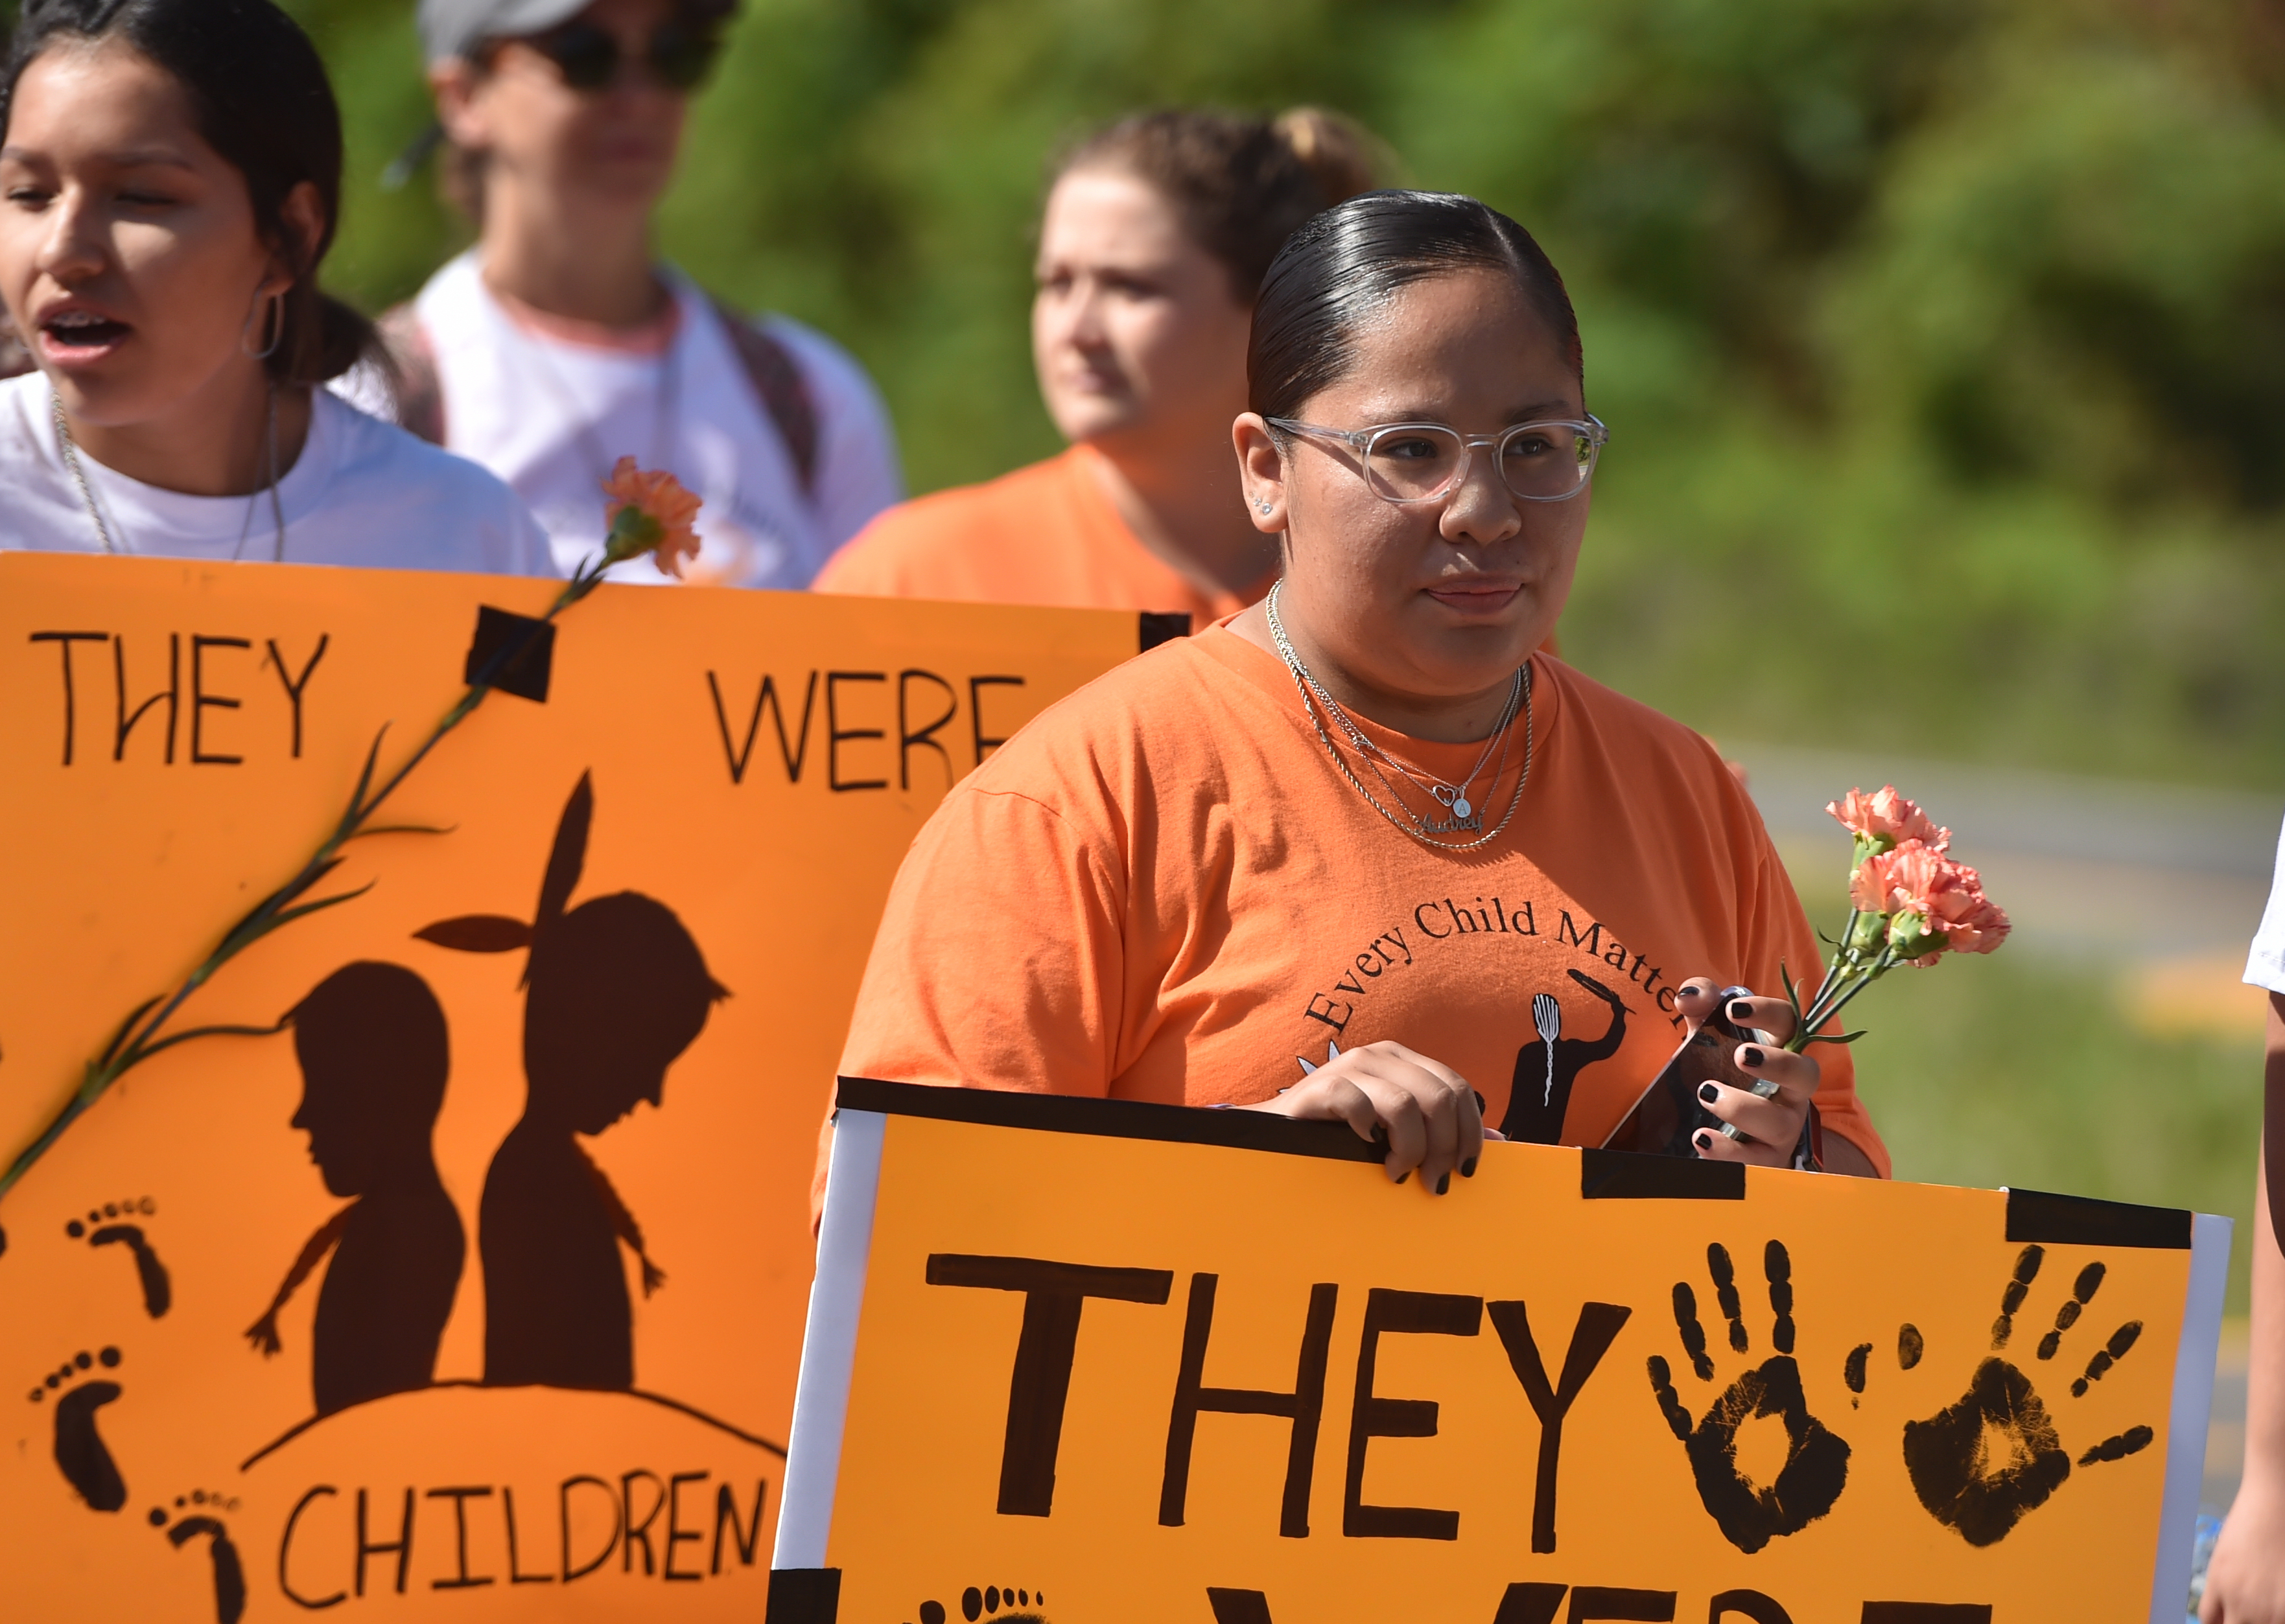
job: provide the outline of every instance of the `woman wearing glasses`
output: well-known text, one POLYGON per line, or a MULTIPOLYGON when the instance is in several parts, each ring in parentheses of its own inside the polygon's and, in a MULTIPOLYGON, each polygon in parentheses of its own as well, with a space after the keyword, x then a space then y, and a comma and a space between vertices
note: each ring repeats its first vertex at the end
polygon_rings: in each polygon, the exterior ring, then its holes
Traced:
MULTIPOLYGON (((382 319, 400 370, 399 421, 491 468, 522 494, 546 527, 567 572, 601 545, 601 482, 621 454, 670 470, 704 498, 696 578, 730 584, 802 588, 834 550, 901 493, 889 426, 873 388, 852 359, 821 335, 780 317, 751 324, 656 257, 651 218, 672 177, 688 100, 716 55, 729 0, 422 0, 419 18, 446 153, 448 189, 481 227, 477 244, 439 271, 410 306, 382 319)), ((618 572, 629 580, 665 581, 648 559, 618 572)))
POLYGON ((318 57, 302 30, 265 0, 46 0, 20 22, 0 84, 0 295, 34 370, 0 386, 0 548, 553 574, 545 537, 515 495, 485 472, 353 409, 318 387, 355 364, 373 337, 371 326, 316 286, 338 214, 342 150, 339 114, 318 57))
MULTIPOLYGON (((1270 266, 1253 313, 1248 358, 1250 404, 1233 427, 1246 511, 1279 545, 1284 575, 1262 603, 1126 664, 1044 713, 947 796, 906 859, 874 948, 840 1071, 889 1079, 1251 1107, 1387 1134, 1387 1173, 1441 1194, 1472 1170, 1487 1129, 1547 1142, 1600 1143, 1686 1035, 1716 1013, 1783 1036, 1792 1023, 1785 1000, 1716 988, 1777 988, 1780 965, 1810 966, 1818 948, 1758 818, 1717 754, 1693 733, 1580 676, 1538 649, 1570 590, 1604 430, 1585 411, 1576 323, 1555 269, 1516 223, 1465 197, 1389 191, 1357 197, 1305 224, 1270 266), (1545 1062, 1572 1033, 1588 1039, 1572 1067, 1545 1062)), ((1733 1048, 1741 1086, 1708 1085, 1698 1155, 1769 1165, 1793 1162, 1815 1096, 1828 1168, 1884 1173, 1887 1157, 1855 1094, 1845 1048, 1799 1056, 1749 1041, 1733 1048)))
POLYGON ((1032 336, 1041 396, 1069 451, 983 484, 934 493, 885 514, 830 563, 815 585, 828 592, 1188 614, 1196 627, 1260 599, 1275 573, 1275 542, 1247 522, 1228 445, 1229 422, 1245 405, 1245 348, 1254 294, 1276 249, 1305 218, 1371 185, 1369 137, 1344 121, 1308 108, 1268 121, 1189 109, 1141 114, 1091 136, 1062 159, 1040 224, 1032 336))

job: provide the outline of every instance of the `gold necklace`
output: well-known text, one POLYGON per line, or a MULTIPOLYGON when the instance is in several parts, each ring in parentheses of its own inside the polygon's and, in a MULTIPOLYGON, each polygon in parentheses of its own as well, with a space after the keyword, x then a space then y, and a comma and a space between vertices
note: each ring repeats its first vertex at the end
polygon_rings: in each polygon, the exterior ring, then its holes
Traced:
MULTIPOLYGON (((1283 580, 1272 587, 1264 607, 1273 640, 1300 692, 1304 710, 1339 771, 1355 790, 1391 824, 1429 850, 1456 854, 1478 849, 1498 838, 1513 819, 1532 768, 1534 743, 1532 708, 1533 680, 1528 661, 1521 667, 1495 737, 1504 737, 1512 725, 1519 700, 1524 726, 1524 755, 1519 775, 1504 814, 1495 828, 1470 842, 1453 843, 1432 838, 1427 821, 1405 806, 1372 760, 1374 749, 1338 703, 1319 685, 1293 648, 1283 625, 1277 605, 1283 580), (1321 705, 1353 739, 1362 741, 1360 752, 1404 812, 1402 819, 1378 798, 1351 768, 1318 716, 1321 705)), ((1504 766, 1506 749, 1503 741, 1499 765, 1486 789, 1495 787, 1504 766)))

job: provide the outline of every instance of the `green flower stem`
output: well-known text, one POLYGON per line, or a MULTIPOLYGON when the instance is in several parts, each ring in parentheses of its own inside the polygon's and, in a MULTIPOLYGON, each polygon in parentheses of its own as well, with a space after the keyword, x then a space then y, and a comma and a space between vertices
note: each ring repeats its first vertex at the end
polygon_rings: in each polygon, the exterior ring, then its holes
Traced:
POLYGON ((1804 1052, 1810 1042, 1818 1040, 1820 1031, 1850 1002, 1898 962, 1887 946, 1868 964, 1860 962, 1843 967, 1838 953, 1817 1000, 1813 1001, 1793 1037, 1783 1047, 1791 1052, 1804 1052))
MULTIPOLYGON (((371 887, 305 902, 299 901, 340 864, 342 847, 361 836, 397 832, 443 832, 412 826, 368 828, 372 817, 440 742, 483 704, 501 669, 527 646, 528 639, 498 649, 412 755, 374 790, 373 779, 386 727, 376 737, 348 805, 332 829, 296 874, 233 925, 177 987, 144 1003, 126 1018, 101 1055, 89 1062, 72 1096, 36 1137, 0 1172, 0 1197, 7 1193, 91 1106, 123 1075, 162 1050, 205 1036, 271 1036, 283 1026, 211 1025, 160 1035, 185 1001, 231 961, 263 937, 302 917, 352 899, 371 887)), ((544 625, 593 592, 618 557, 607 556, 576 572, 539 620, 544 625)), ((614 539, 631 526, 624 513, 612 529, 614 539)))

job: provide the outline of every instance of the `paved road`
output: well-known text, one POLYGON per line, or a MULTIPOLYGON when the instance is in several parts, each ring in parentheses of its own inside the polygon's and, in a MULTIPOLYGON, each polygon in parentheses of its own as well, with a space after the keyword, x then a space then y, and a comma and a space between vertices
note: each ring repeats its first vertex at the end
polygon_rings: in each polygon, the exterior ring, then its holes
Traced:
POLYGON ((1822 808, 1850 787, 1871 788, 1893 781, 1956 831, 1953 854, 1977 867, 2017 926, 2010 951, 2073 961, 2120 975, 2130 1010, 2152 1029, 2245 1034, 2260 1029, 2262 999, 2241 982, 2246 950, 2267 895, 2285 796, 2098 780, 1723 741, 1725 752, 1747 770, 1750 788, 1799 887, 1830 896, 1847 862, 1846 837, 1822 808))

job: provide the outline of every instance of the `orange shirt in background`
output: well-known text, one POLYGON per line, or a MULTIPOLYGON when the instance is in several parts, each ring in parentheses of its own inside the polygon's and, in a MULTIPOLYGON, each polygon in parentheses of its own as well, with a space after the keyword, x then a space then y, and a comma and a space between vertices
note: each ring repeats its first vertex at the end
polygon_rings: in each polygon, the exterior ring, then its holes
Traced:
POLYGON ((1236 612, 1267 592, 1273 574, 1244 596, 1204 591, 1146 548, 1118 514, 1090 466, 1099 453, 1076 444, 1056 457, 983 483, 939 491, 888 509, 835 554, 814 581, 813 590, 835 593, 1189 614, 1194 629, 1236 612))
MULTIPOLYGON (((1133 660, 1048 710, 951 792, 917 838, 899 875, 868 964, 840 1070, 848 1076, 1201 1104, 1267 1100, 1341 1048, 1392 1039, 1452 1066, 1487 1099, 1486 1120, 1516 1138, 1594 1146, 1614 1129, 1680 1041, 1676 986, 1695 974, 1767 990, 1820 962, 1819 948, 1753 804, 1715 750, 1693 733, 1541 654, 1533 657, 1533 765, 1512 823, 1477 853, 1432 852, 1391 825, 1339 774, 1277 658, 1217 625, 1133 660), (1535 996, 1560 1006, 1552 1055, 1534 1023, 1535 996)), ((1825 1123, 1888 1172, 1888 1156, 1855 1094, 1848 1050, 1826 1046, 1818 1103, 1825 1123)), ((1481 748, 1424 742, 1361 725, 1391 752, 1451 782, 1468 772, 1481 748)), ((1492 828, 1506 811, 1523 755, 1521 718, 1498 783, 1472 788, 1492 828)), ((1363 763, 1349 758, 1359 777, 1387 798, 1363 763)))

